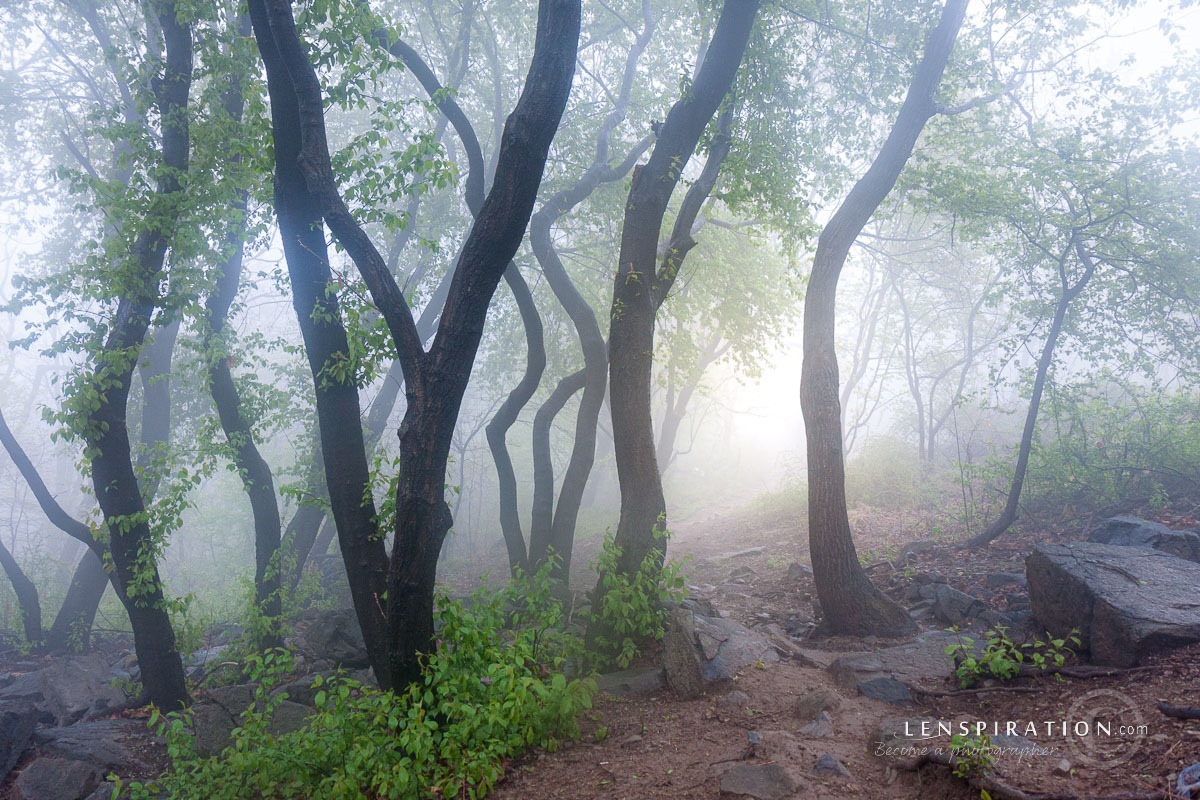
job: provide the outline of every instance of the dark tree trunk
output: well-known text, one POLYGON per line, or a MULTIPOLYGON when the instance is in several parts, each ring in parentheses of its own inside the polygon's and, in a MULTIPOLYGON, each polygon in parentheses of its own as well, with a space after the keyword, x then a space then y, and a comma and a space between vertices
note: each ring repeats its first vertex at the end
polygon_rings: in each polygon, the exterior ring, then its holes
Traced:
MULTIPOLYGON (((552 549, 563 559, 564 564, 555 578, 564 581, 567 575, 573 536, 567 539, 565 555, 556 547, 553 538, 554 495, 555 483, 550 439, 553 421, 570 399, 586 387, 588 375, 586 368, 561 379, 535 414, 532 438, 532 450, 534 486, 532 504, 529 556, 531 562, 539 566, 546 562, 552 549)), ((578 437, 574 445, 580 445, 578 437)))
POLYGON ((328 493, 356 614, 367 645, 370 663, 381 684, 387 687, 384 597, 387 590, 385 545, 375 523, 376 511, 369 489, 370 479, 361 421, 358 390, 353 377, 336 368, 349 362, 347 339, 335 293, 328 292, 331 278, 319 198, 310 191, 301 167, 301 108, 273 33, 265 0, 251 0, 249 7, 255 36, 267 71, 275 152, 275 203, 293 294, 293 301, 313 377, 322 457, 328 493))
POLYGON ((1005 533, 1017 521, 1020 497, 1027 471, 1041 402, 1057 343, 1063 329, 1067 313, 1071 304, 1085 288, 1096 271, 1096 262, 1080 245, 1073 243, 1071 247, 1084 265, 1084 271, 1074 283, 1070 283, 1067 273, 1066 263, 1070 250, 1059 257, 1059 273, 1061 293, 1052 318, 1044 345, 1037 362, 1034 381, 1013 475, 1005 506, 999 517, 981 533, 968 540, 968 546, 975 547, 985 546, 1005 533))
POLYGON ((835 334, 835 301, 838 278, 854 240, 897 181, 925 124, 938 110, 934 97, 966 11, 967 0, 947 0, 938 24, 928 42, 894 126, 874 162, 850 192, 820 235, 804 306, 804 352, 801 386, 801 404, 806 428, 809 484, 809 535, 815 582, 824 615, 823 624, 830 632, 855 635, 902 635, 916 629, 908 614, 873 586, 858 562, 847 515, 835 334))
MULTIPOLYGON (((305 194, 313 197, 335 237, 353 259, 391 333, 404 371, 407 408, 400 430, 400 478, 397 491, 397 519, 387 583, 386 669, 372 661, 381 686, 398 689, 420 678, 420 653, 429 651, 433 641, 433 595, 438 554, 452 520, 445 498, 445 476, 454 427, 483 330, 488 306, 503 273, 523 237, 540 183, 550 143, 563 113, 573 74, 580 23, 579 0, 541 0, 534 53, 524 90, 502 136, 493 187, 482 204, 460 256, 432 346, 426 353, 404 296, 377 250, 346 208, 334 184, 324 126, 321 87, 298 36, 287 0, 256 0, 252 3, 256 34, 266 64, 274 108, 277 92, 296 112, 290 132, 275 126, 277 169, 290 158, 278 145, 280 136, 302 134, 301 148, 293 151, 305 182, 305 194)), ((347 561, 353 587, 353 570, 364 567, 347 561)), ((338 501, 331 485, 331 500, 337 514, 338 501)))
MULTIPOLYGON (((225 243, 230 255, 219 267, 215 286, 206 303, 207 325, 204 340, 204 350, 207 354, 210 392, 252 511, 255 547, 255 600, 259 613, 268 620, 270 630, 258 645, 267 648, 281 646, 282 638, 274 627, 281 611, 279 550, 281 539, 281 520, 272 471, 257 447, 251 422, 242 412, 241 399, 232 375, 231 367, 232 355, 222 341, 228 334, 228 317, 239 288, 243 265, 248 190, 238 189, 232 204, 237 222, 231 226, 225 243)), ((235 72, 223 99, 224 110, 231 121, 241 124, 245 104, 240 73, 235 72)), ((242 13, 235 22, 239 36, 248 37, 252 34, 250 18, 242 13)), ((230 157, 235 166, 243 161, 239 153, 230 157)))
POLYGON ((148 524, 145 504, 135 471, 126 418, 133 370, 147 334, 157 297, 177 201, 188 166, 189 138, 187 117, 192 65, 191 29, 179 24, 174 3, 164 3, 154 8, 166 45, 165 71, 154 84, 162 124, 162 172, 149 216, 161 222, 138 232, 130 256, 131 278, 127 292, 121 298, 88 383, 97 398, 84 423, 84 436, 91 454, 91 470, 95 492, 107 526, 116 585, 131 622, 143 684, 148 700, 164 709, 175 709, 189 701, 182 667, 155 558, 155 535, 148 524))
POLYGON ((94 539, 89 528, 69 515, 54 498, 35 467, 14 436, 0 412, 0 440, 51 523, 88 547, 77 566, 66 596, 47 637, 46 648, 51 652, 82 651, 88 648, 91 629, 99 603, 110 580, 100 558, 106 551, 105 547, 94 539))
POLYGON ((42 643, 43 635, 41 620, 41 609, 39 595, 36 585, 26 575, 5 545, 0 540, 0 565, 11 582, 21 614, 26 641, 32 646, 37 647, 42 643))
MULTIPOLYGON (((668 202, 705 129, 732 87, 760 5, 756 0, 725 1, 713 37, 689 91, 670 110, 647 164, 636 169, 625 208, 619 262, 615 277, 609 340, 610 400, 621 506, 615 544, 620 550, 617 571, 632 577, 651 553, 660 566, 665 554, 664 543, 654 532, 666 529, 666 507, 656 455, 651 405, 653 351, 656 313, 675 280, 681 259, 692 245, 689 220, 677 225, 661 268, 658 263, 659 237, 668 202)), ((686 197, 679 217, 695 216, 708 193, 703 187, 686 197)), ((715 151, 722 145, 715 144, 711 168, 699 183, 711 188, 723 156, 715 151)), ((604 634, 593 625, 589 638, 604 634)))

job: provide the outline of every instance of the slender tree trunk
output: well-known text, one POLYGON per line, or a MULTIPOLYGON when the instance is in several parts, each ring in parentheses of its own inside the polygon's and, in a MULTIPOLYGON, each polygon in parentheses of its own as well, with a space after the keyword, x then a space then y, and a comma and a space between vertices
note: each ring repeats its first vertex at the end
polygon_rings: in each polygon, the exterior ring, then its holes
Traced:
POLYGON ((91 454, 91 471, 95 491, 108 531, 116 585, 128 613, 133 631, 142 680, 149 701, 167 710, 186 704, 189 699, 154 553, 156 547, 135 471, 126 418, 132 374, 158 300, 158 286, 174 221, 173 207, 182 191, 189 158, 188 107, 192 65, 191 29, 179 23, 175 4, 167 2, 154 7, 166 46, 165 70, 155 89, 163 129, 161 146, 163 167, 149 217, 159 222, 138 232, 130 255, 131 279, 129 289, 120 302, 88 383, 97 399, 84 424, 84 436, 91 454))
POLYGON ((835 302, 838 279, 852 244, 895 183, 927 121, 938 111, 935 95, 967 8, 967 0, 947 0, 939 22, 928 42, 894 126, 874 162, 850 192, 820 235, 804 306, 804 352, 801 385, 801 404, 806 428, 809 487, 809 538, 816 586, 824 615, 823 624, 830 632, 855 635, 901 635, 916 629, 908 614, 873 586, 858 562, 847 515, 838 372, 835 344, 835 302))
POLYGON ((357 389, 352 376, 335 370, 339 364, 349 363, 348 343, 336 295, 329 291, 331 276, 319 197, 309 189, 302 167, 302 110, 275 36, 265 0, 251 0, 249 7, 255 36, 267 73, 275 154, 275 203, 293 295, 293 301, 314 383, 320 443, 328 492, 356 614, 368 651, 368 658, 382 687, 392 688, 388 681, 384 605, 387 588, 385 545, 377 529, 357 389))
POLYGON ((36 585, 27 576, 6 546, 0 540, 0 565, 11 582, 21 614, 26 641, 32 646, 37 647, 42 643, 43 635, 41 620, 41 609, 39 595, 36 585))
MULTIPOLYGON (((282 135, 299 133, 302 138, 295 157, 304 178, 305 193, 313 197, 331 231, 354 261, 390 331, 404 370, 407 407, 400 429, 400 477, 397 490, 397 520, 387 582, 385 665, 374 664, 381 686, 400 688, 420 679, 420 653, 429 652, 433 641, 433 593, 438 555, 452 520, 445 498, 445 475, 455 424, 483 330, 487 309, 504 271, 521 242, 542 177, 549 146, 561 118, 574 71, 581 12, 579 0, 542 0, 539 5, 538 32, 532 61, 522 96, 507 122, 499 150, 495 179, 461 252, 434 341, 425 353, 410 308, 381 256, 345 206, 334 182, 324 124, 321 86, 296 32, 290 4, 285 0, 254 0, 252 7, 256 33, 271 83, 273 107, 277 92, 291 97, 280 99, 296 108, 292 131, 275 127, 277 168, 285 162, 278 143, 282 135)), ((339 503, 331 485, 331 497, 336 514, 339 503)), ((347 560, 348 572, 362 567, 347 560)), ((362 619, 359 596, 354 602, 362 619)))
POLYGON ((1037 361, 1035 377, 1012 480, 1004 508, 999 517, 982 532, 968 540, 967 545, 971 547, 985 546, 1005 533, 1017 519, 1020 498, 1032 448, 1042 398, 1058 340, 1061 334, 1070 305, 1086 286, 1095 272, 1096 264, 1080 247, 1076 247, 1077 253, 1085 265, 1083 274, 1072 285, 1068 282, 1065 265, 1066 253, 1060 258, 1059 273, 1062 292, 1056 306, 1043 348, 1037 361))
MULTIPOLYGON (((652 372, 656 312, 673 284, 684 254, 696 243, 690 237, 691 226, 715 180, 724 154, 716 152, 720 145, 728 152, 728 116, 722 146, 715 142, 704 172, 685 198, 661 269, 658 263, 658 245, 664 215, 683 168, 694 153, 703 132, 732 87, 758 11, 758 0, 725 0, 712 40, 688 92, 674 104, 662 126, 648 162, 635 170, 625 210, 618 268, 615 276, 609 340, 610 401, 621 504, 620 518, 614 540, 621 553, 615 569, 624 576, 634 576, 648 556, 661 565, 666 547, 656 532, 666 529, 666 507, 656 455, 651 406, 652 372)), ((607 634, 598 620, 588 630, 590 641, 607 634)), ((592 604, 599 608, 606 576, 601 576, 592 604)))

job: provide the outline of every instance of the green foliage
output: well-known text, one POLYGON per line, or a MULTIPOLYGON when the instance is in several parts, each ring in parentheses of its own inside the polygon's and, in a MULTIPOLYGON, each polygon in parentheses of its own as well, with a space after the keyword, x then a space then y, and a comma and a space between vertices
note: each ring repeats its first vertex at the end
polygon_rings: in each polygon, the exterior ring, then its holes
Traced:
POLYGON ((561 739, 578 737, 577 716, 590 706, 595 684, 589 679, 569 679, 561 672, 567 658, 579 652, 578 640, 562 632, 562 607, 550 594, 548 567, 529 579, 521 577, 503 593, 480 592, 465 602, 439 597, 439 639, 437 651, 428 656, 423 680, 400 693, 382 692, 343 677, 315 679, 317 714, 300 730, 276 737, 270 730, 270 718, 287 694, 274 692, 292 669, 290 654, 274 650, 249 660, 250 679, 258 684, 254 704, 242 714, 229 747, 215 757, 198 756, 189 712, 152 716, 151 722, 166 740, 174 768, 154 784, 129 784, 133 799, 165 795, 182 800, 220 800, 313 797, 330 798, 422 798, 432 796, 482 798, 503 774, 503 762, 532 747, 554 748, 561 739))
POLYGON ((991 740, 988 734, 981 732, 977 734, 954 734, 951 739, 950 750, 954 757, 953 774, 957 777, 965 779, 975 776, 985 776, 995 764, 996 756, 992 750, 991 740))
POLYGON ((609 532, 606 536, 598 559, 600 607, 589 612, 603 633, 594 638, 588 657, 603 665, 614 664, 623 669, 629 666, 640 653, 640 647, 648 640, 660 640, 665 633, 668 604, 677 603, 686 596, 686 581, 678 561, 662 565, 662 554, 669 536, 667 530, 656 524, 653 530, 653 538, 663 549, 651 548, 632 578, 621 573, 617 568, 622 552, 609 532))
POLYGON ((1040 671, 1064 665, 1067 656, 1074 653, 1072 645, 1077 646, 1082 642, 1074 629, 1067 637, 1055 638, 1048 635, 1045 641, 1039 638, 1019 645, 1008 636, 1006 627, 998 626, 993 630, 986 631, 982 650, 977 650, 974 638, 960 635, 957 642, 946 646, 943 651, 951 658, 959 683, 964 688, 971 688, 983 680, 992 678, 1004 681, 1014 680, 1019 675, 1022 664, 1027 661, 1040 671))

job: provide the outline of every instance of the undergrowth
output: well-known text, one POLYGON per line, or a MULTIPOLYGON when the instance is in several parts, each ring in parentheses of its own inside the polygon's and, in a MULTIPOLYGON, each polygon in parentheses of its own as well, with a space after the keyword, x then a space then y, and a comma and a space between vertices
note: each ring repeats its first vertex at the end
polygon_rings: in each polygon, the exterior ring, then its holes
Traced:
POLYGON ((260 800, 303 798, 393 800, 432 797, 483 798, 503 774, 505 761, 534 746, 553 750, 562 739, 578 737, 577 718, 590 705, 596 684, 590 679, 568 679, 562 672, 565 661, 580 654, 579 639, 563 632, 561 605, 551 597, 548 568, 502 592, 480 591, 467 603, 439 596, 438 612, 440 636, 437 651, 428 656, 423 680, 399 693, 385 692, 341 676, 316 680, 315 714, 301 730, 276 736, 269 723, 287 693, 272 693, 292 671, 291 655, 280 649, 249 658, 250 678, 257 685, 254 704, 242 714, 229 746, 215 757, 198 755, 190 711, 153 716, 152 723, 166 741, 173 768, 157 781, 114 786, 114 794, 141 800, 165 796, 179 800, 260 800))

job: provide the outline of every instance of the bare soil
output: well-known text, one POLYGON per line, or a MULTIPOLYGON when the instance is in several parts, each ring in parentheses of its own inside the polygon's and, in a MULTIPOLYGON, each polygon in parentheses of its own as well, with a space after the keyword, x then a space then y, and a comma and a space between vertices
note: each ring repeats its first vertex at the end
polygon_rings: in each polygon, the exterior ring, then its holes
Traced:
MULTIPOLYGON (((874 728, 885 718, 926 716, 952 723, 1037 723, 1040 729, 1031 739, 1041 750, 1033 757, 997 756, 991 775, 1020 791, 1078 798, 1169 791, 1181 769, 1200 760, 1200 722, 1169 719, 1156 709, 1160 699, 1176 705, 1200 705, 1200 645, 1163 653, 1138 670, 1110 678, 1024 678, 1016 684, 1022 691, 1001 690, 945 696, 918 695, 916 708, 899 708, 838 687, 828 672, 792 658, 745 668, 734 681, 714 686, 703 698, 682 702, 666 690, 636 697, 601 696, 580 740, 553 753, 537 752, 515 763, 494 795, 501 800, 613 798, 721 798, 721 776, 738 763, 780 763, 799 784, 791 798, 979 798, 981 792, 933 763, 916 772, 892 769, 874 754, 874 728), (831 736, 811 739, 799 731, 808 721, 794 710, 798 696, 823 688, 840 694, 831 736), (1057 723, 1096 720, 1142 728, 1124 737, 1075 736, 1057 723), (851 777, 818 776, 812 771, 818 757, 828 752, 848 768, 851 777), (735 690, 750 697, 744 709, 727 698, 735 690), (748 746, 751 731, 763 742, 755 749, 748 746), (1057 721, 1053 731, 1044 730, 1044 721, 1057 721)), ((806 624, 820 617, 811 578, 791 564, 808 564, 806 525, 794 513, 781 509, 710 514, 674 525, 670 556, 684 562, 693 596, 708 600, 725 615, 751 626, 775 626, 803 634, 806 624)), ((920 572, 938 572, 957 588, 974 593, 1000 610, 1022 603, 1024 588, 1013 584, 985 591, 983 577, 994 572, 1024 573, 1023 559, 1037 541, 1060 540, 1052 533, 1020 533, 980 551, 961 550, 949 542, 936 542, 897 569, 895 556, 921 529, 882 511, 865 508, 852 515, 858 547, 876 584, 899 599, 920 572)), ((870 650, 893 642, 840 637, 800 640, 800 646, 833 650, 870 650)), ((926 687, 949 692, 959 688, 944 677, 926 687)))

